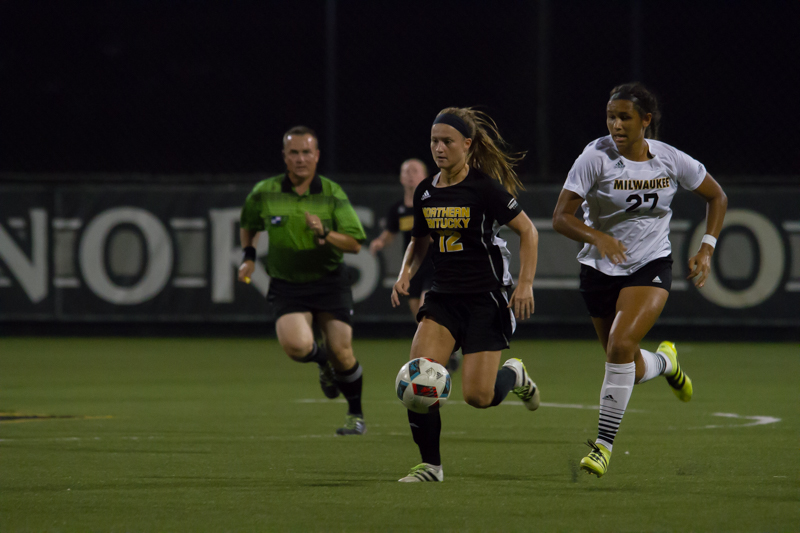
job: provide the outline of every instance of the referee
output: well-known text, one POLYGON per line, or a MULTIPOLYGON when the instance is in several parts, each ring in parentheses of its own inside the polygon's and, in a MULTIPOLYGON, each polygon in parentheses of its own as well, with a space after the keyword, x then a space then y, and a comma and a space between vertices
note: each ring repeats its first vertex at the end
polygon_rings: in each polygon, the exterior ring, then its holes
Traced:
POLYGON ((244 256, 238 275, 239 281, 248 282, 255 268, 256 246, 259 232, 268 231, 269 245, 266 268, 271 280, 267 298, 275 313, 278 342, 289 357, 301 363, 318 363, 321 388, 328 398, 336 398, 341 392, 349 403, 345 426, 336 430, 337 435, 360 435, 366 432, 361 404, 362 368, 353 355, 351 318, 353 306, 350 284, 343 267, 343 253, 358 253, 366 236, 363 228, 346 195, 339 185, 315 173, 319 158, 318 139, 314 131, 304 126, 295 126, 283 136, 283 155, 288 172, 259 182, 248 196, 241 213, 240 236, 244 256), (324 336, 324 346, 315 342, 312 326, 314 321, 324 336))

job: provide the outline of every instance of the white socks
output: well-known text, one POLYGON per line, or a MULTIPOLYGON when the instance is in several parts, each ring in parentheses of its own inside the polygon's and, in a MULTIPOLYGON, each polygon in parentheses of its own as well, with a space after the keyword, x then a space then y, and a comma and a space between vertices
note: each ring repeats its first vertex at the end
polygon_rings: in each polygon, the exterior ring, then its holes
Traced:
POLYGON ((672 364, 669 358, 660 353, 655 353, 642 349, 640 350, 645 366, 645 371, 643 377, 639 380, 639 384, 643 383, 661 375, 670 374, 672 370, 672 364))
POLYGON ((638 383, 640 384, 650 380, 662 374, 665 364, 661 356, 643 349, 641 349, 640 352, 645 368, 644 373, 638 383))
POLYGON ((624 364, 605 363, 605 374, 600 396, 600 404, 599 425, 597 442, 604 445, 608 450, 612 450, 614 439, 617 433, 630 397, 635 380, 635 362, 624 364))

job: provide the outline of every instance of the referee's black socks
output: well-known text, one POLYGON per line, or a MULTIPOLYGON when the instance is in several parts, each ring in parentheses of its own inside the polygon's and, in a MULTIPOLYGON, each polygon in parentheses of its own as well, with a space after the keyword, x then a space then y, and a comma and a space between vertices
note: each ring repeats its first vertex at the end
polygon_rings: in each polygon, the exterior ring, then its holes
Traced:
POLYGON ((435 408, 425 414, 416 413, 412 411, 408 410, 408 418, 413 437, 415 442, 418 446, 421 454, 422 462, 437 466, 441 465, 440 449, 441 419, 439 409, 435 408))
POLYGON ((328 358, 326 350, 324 345, 318 345, 315 341, 312 348, 312 349, 307 355, 298 361, 302 363, 316 362, 319 366, 323 366, 327 364, 328 358))
POLYGON ((344 371, 335 371, 335 379, 338 387, 344 396, 348 403, 348 414, 357 415, 362 415, 361 397, 363 380, 362 378, 363 370, 360 364, 356 361, 355 365, 351 369, 344 371))

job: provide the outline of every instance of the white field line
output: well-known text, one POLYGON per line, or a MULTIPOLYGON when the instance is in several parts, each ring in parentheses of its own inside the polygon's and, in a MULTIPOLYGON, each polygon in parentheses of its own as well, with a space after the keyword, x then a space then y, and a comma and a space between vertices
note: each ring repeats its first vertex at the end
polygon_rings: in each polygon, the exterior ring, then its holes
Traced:
POLYGON ((743 424, 712 425, 708 425, 700 427, 690 428, 691 429, 704 429, 727 428, 750 427, 754 426, 771 424, 781 422, 780 418, 765 416, 745 416, 734 413, 712 413, 713 416, 736 419, 739 420, 750 420, 751 422, 743 424))
MULTIPOLYGON (((131 441, 162 440, 166 438, 162 436, 127 436, 111 438, 105 437, 106 438, 96 437, 69 437, 47 438, 0 438, 0 442, 68 442, 91 441, 100 441, 133 440, 131 441)), ((273 435, 241 437, 234 436, 220 437, 199 437, 191 440, 201 442, 211 441, 252 440, 296 440, 318 438, 339 437, 333 433, 322 435, 285 435, 281 436, 273 435)))
MULTIPOLYGON (((595 410, 599 410, 599 405, 566 404, 542 402, 539 406, 558 408, 595 410)), ((346 403, 346 400, 342 399, 331 400, 325 399, 299 399, 294 402, 299 403, 313 404, 320 403, 346 403)), ((501 405, 523 406, 523 402, 519 401, 505 401, 501 405)), ((463 401, 448 401, 446 405, 468 405, 463 401)), ((640 413, 645 411, 634 409, 627 409, 626 412, 631 412, 640 413)), ((385 400, 381 403, 398 403, 394 400, 385 400)))
MULTIPOLYGON (((768 416, 746 416, 733 413, 712 413, 712 416, 731 418, 743 420, 748 420, 751 422, 744 424, 710 425, 692 428, 689 429, 708 429, 732 427, 747 427, 777 423, 781 421, 780 418, 768 416)), ((567 404, 542 402, 540 405, 544 407, 574 409, 599 410, 599 405, 567 404)), ((302 399, 294 401, 297 403, 327 403, 331 402, 342 403, 346 403, 346 400, 341 399, 337 400, 315 399, 302 399)), ((520 406, 524 404, 520 401, 505 401, 500 405, 509 405, 520 406)), ((626 409, 626 413, 645 413, 648 411, 635 409, 626 409)), ((467 405, 466 402, 460 401, 447 402, 447 405, 467 405)), ((397 403, 392 400, 385 400, 381 403, 397 403)))
MULTIPOLYGON (((749 427, 772 424, 780 422, 780 418, 768 416, 745 416, 734 413, 718 413, 710 415, 714 416, 739 420, 749 420, 750 422, 743 424, 711 425, 689 428, 690 429, 707 429, 728 428, 749 427)), ((60 437, 58 438, 26 438, 20 439, 10 438, 0 438, 0 442, 8 442, 21 441, 30 442, 34 441, 63 442, 70 442, 88 440, 100 441, 102 437, 60 437)), ((333 434, 319 435, 271 436, 259 436, 257 440, 296 440, 337 437, 333 434)), ((540 405, 545 407, 598 410, 600 406, 592 406, 576 404, 541 403, 540 405)), ((347 403, 343 400, 299 399, 294 403, 347 403)), ((163 439, 163 436, 122 436, 120 440, 146 440, 163 439)), ((509 401, 502 404, 515 405, 524 405, 520 401, 509 401)), ((225 441, 234 439, 239 440, 243 437, 225 437, 225 441)), ((466 405, 464 401, 452 402, 453 405, 466 405)), ((466 432, 446 432, 447 435, 463 434, 466 432)), ((625 411, 642 413, 647 411, 629 409, 625 411)), ((389 432, 389 435, 406 435, 403 433, 389 432)), ((371 435, 382 435, 372 431, 371 435)), ((256 440, 255 436, 245 437, 256 440)))
MULTIPOLYGON (((289 441, 313 439, 342 438, 332 432, 325 434, 291 435, 232 436, 217 437, 219 436, 197 437, 185 442, 207 442, 252 440, 253 441, 289 441)), ((128 440, 140 441, 153 440, 165 440, 164 436, 144 436, 138 437, 132 436, 111 438, 110 437, 88 437, 26 438, 0 438, 0 443, 21 442, 86 442, 128 440)), ((383 433, 370 430, 368 434, 374 436, 400 436, 407 437, 409 433, 393 431, 383 433)), ((443 431, 442 435, 456 436, 467 435, 467 431, 443 431)))

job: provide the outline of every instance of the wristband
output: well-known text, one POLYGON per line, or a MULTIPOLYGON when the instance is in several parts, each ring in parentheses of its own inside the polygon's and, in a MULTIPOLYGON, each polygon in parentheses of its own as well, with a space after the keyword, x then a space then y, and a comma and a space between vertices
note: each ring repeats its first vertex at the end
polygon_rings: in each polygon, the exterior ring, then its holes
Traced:
POLYGON ((325 240, 331 231, 331 229, 324 225, 323 226, 323 233, 321 237, 320 238, 324 240, 324 238, 325 240))
POLYGON ((703 243, 708 244, 713 248, 715 248, 717 242, 716 238, 709 234, 705 234, 702 239, 701 244, 703 243))
POLYGON ((252 246, 248 246, 244 248, 243 249, 244 254, 243 258, 243 262, 246 261, 254 261, 255 263, 256 257, 256 249, 252 246))

